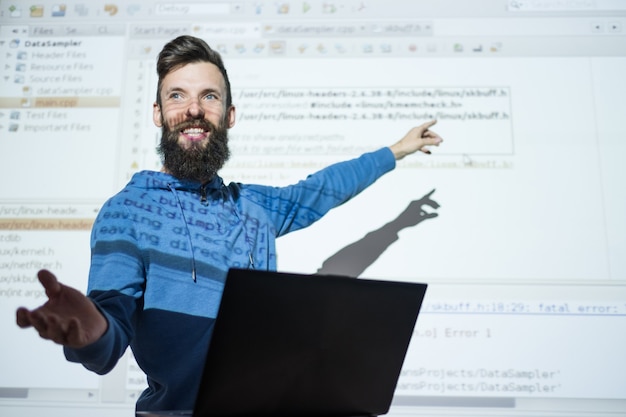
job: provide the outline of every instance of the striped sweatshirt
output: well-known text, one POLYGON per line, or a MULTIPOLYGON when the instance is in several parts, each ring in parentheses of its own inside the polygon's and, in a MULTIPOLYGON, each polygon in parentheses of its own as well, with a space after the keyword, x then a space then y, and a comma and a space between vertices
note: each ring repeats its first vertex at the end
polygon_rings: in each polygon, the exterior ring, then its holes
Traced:
POLYGON ((227 186, 218 175, 207 184, 181 180, 163 172, 145 171, 137 173, 123 189, 104 204, 95 221, 91 237, 91 261, 87 293, 108 321, 108 330, 97 342, 80 349, 65 348, 66 358, 100 374, 110 372, 129 345, 138 364, 147 376, 148 386, 137 401, 136 410, 192 409, 228 269, 232 267, 276 270, 275 238, 309 226, 330 210, 347 201, 395 167, 395 158, 388 147, 349 161, 333 164, 295 184, 283 187, 231 183, 227 186))

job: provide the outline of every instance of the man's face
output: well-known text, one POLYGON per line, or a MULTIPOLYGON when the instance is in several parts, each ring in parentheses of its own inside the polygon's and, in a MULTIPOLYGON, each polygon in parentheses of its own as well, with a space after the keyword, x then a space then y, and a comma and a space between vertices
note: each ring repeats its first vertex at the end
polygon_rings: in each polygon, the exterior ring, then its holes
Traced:
POLYGON ((155 104, 153 110, 153 119, 156 126, 162 127, 163 133, 159 150, 164 162, 164 166, 167 171, 180 178, 204 181, 210 179, 222 166, 228 158, 229 154, 227 143, 228 139, 227 130, 235 124, 235 107, 226 108, 226 93, 224 79, 218 68, 209 62, 188 64, 168 74, 162 81, 160 95, 162 106, 155 104))

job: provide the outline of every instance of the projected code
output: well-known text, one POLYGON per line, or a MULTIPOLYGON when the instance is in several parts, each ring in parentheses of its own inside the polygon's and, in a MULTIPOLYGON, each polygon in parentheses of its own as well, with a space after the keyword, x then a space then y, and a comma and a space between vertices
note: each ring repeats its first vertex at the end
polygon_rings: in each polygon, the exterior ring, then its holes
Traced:
MULTIPOLYGON (((569 288, 567 293, 557 287, 541 289, 542 297, 535 295, 495 299, 443 297, 424 301, 397 389, 397 395, 420 396, 462 396, 483 395, 491 397, 596 398, 620 398, 624 396, 623 387, 626 382, 623 365, 614 362, 623 349, 624 339, 622 329, 626 318, 626 304, 623 286, 610 286, 592 291, 584 286, 569 288), (573 349, 594 357, 592 361, 582 361, 567 354, 573 349), (600 385, 590 385, 587 381, 600 379, 613 382, 600 385)), ((511 289, 486 286, 475 291, 492 293, 511 291, 511 289)), ((528 290, 520 288, 514 291, 523 292, 528 290)))
POLYGON ((589 315, 612 316, 626 316, 626 302, 610 302, 596 303, 580 301, 557 301, 543 300, 545 301, 521 302, 483 301, 484 302, 468 301, 439 301, 424 303, 421 310, 421 314, 454 314, 519 315, 589 315))
POLYGON ((400 381, 397 386, 397 394, 409 393, 416 394, 424 393, 433 394, 464 394, 479 393, 520 395, 545 394, 555 394, 562 386, 559 380, 561 372, 557 370, 527 369, 461 368, 456 369, 424 368, 414 369, 403 369, 400 376, 400 381))
POLYGON ((249 155, 263 153, 290 155, 343 155, 371 150, 372 144, 366 140, 378 136, 377 128, 387 134, 390 122, 406 122, 408 127, 434 119, 444 122, 448 133, 457 139, 442 151, 451 154, 492 153, 511 154, 513 149, 511 122, 511 92, 509 87, 466 87, 334 88, 291 88, 261 89, 247 88, 235 93, 234 100, 238 110, 237 116, 239 124, 233 145, 239 155, 249 155), (272 133, 265 133, 269 129, 261 129, 256 123, 272 123, 272 133), (472 142, 461 140, 473 131, 482 132, 472 136, 472 142), (302 122, 308 124, 304 132, 302 122), (310 132, 315 125, 314 133, 310 132))
POLYGON ((406 119, 419 121, 432 119, 449 120, 510 120, 509 100, 510 94, 508 88, 475 88, 471 89, 459 88, 381 89, 309 89, 245 90, 240 93, 239 99, 243 104, 238 106, 245 111, 241 116, 241 120, 265 120, 278 121, 301 120, 338 120, 342 121, 355 120, 375 121, 380 119, 393 121, 406 119), (246 102, 254 99, 253 103, 246 102), (270 110, 281 110, 276 112, 270 110))
POLYGON ((81 274, 73 275, 71 271, 88 261, 88 238, 95 216, 100 207, 98 203, 65 204, 9 203, 1 203, 0 208, 0 299, 12 299, 11 303, 18 305, 45 297, 45 293, 36 276, 37 270, 48 269, 62 274, 64 280, 75 279, 80 280, 85 276, 81 274), (58 244, 63 235, 63 245, 58 244), (84 258, 76 255, 84 252, 84 258))
POLYGON ((48 245, 37 245, 29 246, 23 242, 23 238, 18 234, 8 233, 10 234, 0 234, 0 299, 16 298, 21 299, 38 299, 45 296, 45 292, 37 279, 35 272, 40 269, 60 270, 63 264, 56 260, 57 253, 53 247, 48 245))

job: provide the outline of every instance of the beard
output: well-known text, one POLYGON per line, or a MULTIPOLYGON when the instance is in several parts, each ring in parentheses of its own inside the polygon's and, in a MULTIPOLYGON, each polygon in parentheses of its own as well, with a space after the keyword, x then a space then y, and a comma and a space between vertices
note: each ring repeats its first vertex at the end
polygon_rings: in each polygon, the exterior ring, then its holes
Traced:
POLYGON ((196 119, 183 122, 170 128, 167 123, 163 122, 161 142, 157 148, 157 152, 161 157, 164 168, 170 173, 179 179, 190 180, 207 181, 214 177, 230 157, 230 151, 228 147, 228 130, 225 126, 225 120, 221 121, 218 127, 203 119, 196 119), (186 148, 177 142, 181 131, 191 127, 199 127, 209 132, 208 139, 197 142, 188 142, 186 148))

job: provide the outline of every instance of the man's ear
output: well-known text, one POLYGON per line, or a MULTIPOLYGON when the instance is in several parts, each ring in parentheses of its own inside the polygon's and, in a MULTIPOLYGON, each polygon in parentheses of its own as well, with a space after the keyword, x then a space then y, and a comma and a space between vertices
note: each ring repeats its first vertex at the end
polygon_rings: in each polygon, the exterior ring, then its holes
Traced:
POLYGON ((231 105, 227 110, 228 126, 227 126, 229 129, 233 127, 235 125, 236 117, 236 111, 235 106, 231 105))
POLYGON ((160 128, 163 124, 162 120, 162 114, 160 106, 155 102, 153 105, 153 122, 155 126, 160 128))

